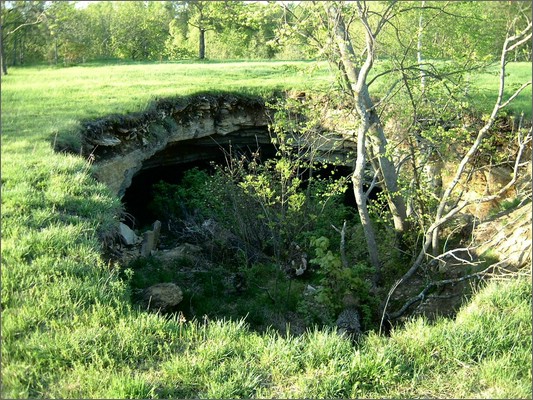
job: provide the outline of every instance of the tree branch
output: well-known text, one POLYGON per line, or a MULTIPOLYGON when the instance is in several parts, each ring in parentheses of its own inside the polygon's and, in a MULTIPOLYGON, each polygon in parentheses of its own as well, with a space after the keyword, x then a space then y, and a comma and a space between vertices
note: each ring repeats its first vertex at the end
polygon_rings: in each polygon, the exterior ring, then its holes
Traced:
POLYGON ((520 88, 516 90, 514 94, 504 103, 499 106, 500 110, 501 109, 505 107, 511 102, 519 95, 521 91, 533 83, 530 81, 525 83, 520 87, 520 88))
POLYGON ((348 260, 346 254, 345 242, 346 228, 347 222, 345 219, 343 225, 342 229, 339 229, 333 225, 331 225, 335 231, 339 233, 341 237, 340 246, 340 250, 341 260, 344 268, 349 268, 349 265, 348 260))
POLYGON ((458 278, 448 279, 432 282, 423 289, 418 295, 411 298, 407 300, 404 304, 399 310, 395 312, 390 314, 386 314, 386 310, 384 310, 384 315, 387 315, 388 319, 391 320, 396 319, 402 316, 408 309, 413 304, 424 300, 429 290, 453 283, 457 283, 474 278, 482 278, 493 266, 491 265, 482 271, 477 273, 471 274, 458 278))
POLYGON ((37 17, 37 19, 36 20, 32 22, 24 23, 18 26, 14 29, 10 31, 6 32, 6 36, 14 33, 20 29, 24 27, 38 24, 43 21, 43 20, 46 15, 44 11, 37 17))

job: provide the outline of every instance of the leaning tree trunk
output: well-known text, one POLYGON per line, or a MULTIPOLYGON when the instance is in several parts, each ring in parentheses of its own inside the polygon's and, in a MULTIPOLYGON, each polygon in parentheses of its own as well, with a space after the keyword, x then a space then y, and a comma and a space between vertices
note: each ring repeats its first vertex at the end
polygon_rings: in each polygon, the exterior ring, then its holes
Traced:
POLYGON ((334 6, 325 5, 329 13, 330 21, 334 27, 334 32, 344 70, 352 86, 352 95, 356 103, 361 102, 361 108, 358 112, 361 119, 368 118, 368 128, 366 132, 372 139, 370 144, 375 155, 379 172, 382 178, 389 208, 392 214, 395 230, 401 234, 406 231, 407 209, 403 197, 399 194, 398 185, 398 174, 393 162, 387 155, 387 141, 380 118, 370 97, 366 80, 367 75, 372 66, 374 54, 373 47, 373 39, 370 32, 366 29, 367 59, 362 68, 356 67, 353 61, 358 58, 352 46, 350 37, 341 14, 334 6))
POLYGON ((369 213, 367 205, 367 196, 364 190, 364 173, 366 162, 366 133, 368 129, 368 118, 361 125, 358 130, 357 137, 357 146, 356 163, 352 177, 353 189, 360 219, 364 234, 370 260, 371 264, 375 269, 373 280, 373 286, 376 287, 379 281, 381 273, 381 269, 375 233, 369 213))
POLYGON ((395 166, 392 160, 386 155, 388 142, 379 116, 375 110, 375 106, 371 100, 368 92, 368 88, 365 83, 364 88, 364 94, 366 109, 369 115, 370 127, 369 133, 373 139, 371 142, 374 152, 377 156, 377 160, 381 177, 386 190, 387 203, 392 215, 395 231, 401 235, 407 231, 407 209, 404 198, 400 195, 398 187, 398 174, 395 166))

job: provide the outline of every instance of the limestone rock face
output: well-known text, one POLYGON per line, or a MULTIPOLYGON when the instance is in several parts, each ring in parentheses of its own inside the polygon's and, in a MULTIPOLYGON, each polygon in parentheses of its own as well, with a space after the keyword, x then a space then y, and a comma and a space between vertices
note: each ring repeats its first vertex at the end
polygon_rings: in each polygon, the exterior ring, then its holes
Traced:
POLYGON ((200 95, 176 101, 161 100, 147 113, 110 117, 87 123, 82 134, 82 150, 85 155, 95 155, 95 174, 98 179, 108 185, 119 197, 123 196, 126 188, 130 186, 132 177, 142 168, 144 162, 166 148, 169 144, 216 136, 223 137, 232 132, 254 128, 261 128, 268 140, 268 119, 264 102, 260 99, 241 98, 233 95, 225 95, 215 96, 200 95))
MULTIPOLYGON (((268 126, 272 110, 267 107, 263 99, 223 94, 221 95, 198 95, 176 100, 159 100, 148 112, 108 117, 86 123, 81 131, 83 156, 95 157, 94 174, 97 179, 107 185, 113 193, 120 197, 124 196, 126 189, 131 185, 132 179, 140 170, 205 160, 212 161, 213 148, 220 152, 220 146, 227 145, 248 146, 252 148, 259 145, 272 145, 268 126)), ((331 126, 332 131, 322 137, 320 144, 313 139, 313 145, 318 147, 317 161, 332 162, 341 162, 351 166, 353 159, 354 137, 352 131, 338 130, 340 126, 331 126)), ((297 138, 298 146, 305 146, 304 139, 297 138)))
POLYGON ((532 257, 532 207, 531 202, 528 202, 517 209, 506 212, 492 220, 481 223, 474 231, 474 235, 475 241, 481 245, 475 250, 480 255, 490 250, 495 255, 499 258, 504 267, 508 266, 516 268, 521 268, 531 263, 532 257))
POLYGON ((144 290, 142 302, 146 308, 152 311, 156 311, 166 312, 170 310, 181 302, 183 298, 183 293, 179 286, 173 283, 161 283, 151 286, 144 290))

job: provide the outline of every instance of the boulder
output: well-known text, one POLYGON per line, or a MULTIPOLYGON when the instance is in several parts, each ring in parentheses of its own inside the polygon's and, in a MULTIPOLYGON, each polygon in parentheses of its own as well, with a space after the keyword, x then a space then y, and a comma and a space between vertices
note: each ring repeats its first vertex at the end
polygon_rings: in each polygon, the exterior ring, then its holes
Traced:
POLYGON ((142 257, 146 257, 150 255, 155 248, 155 244, 154 242, 155 236, 153 231, 146 231, 143 236, 143 239, 141 249, 141 255, 142 257))
POLYGON ((138 242, 138 238, 134 231, 126 225, 120 221, 119 226, 119 236, 122 242, 126 245, 131 246, 137 243, 138 242))
POLYGON ((151 286, 144 290, 142 301, 147 310, 154 311, 168 312, 182 301, 183 297, 183 293, 179 286, 173 283, 161 283, 151 286))
POLYGON ((162 251, 158 251, 154 256, 158 258, 161 261, 165 263, 174 261, 174 260, 186 258, 187 259, 193 259, 201 254, 202 250, 199 246, 194 245, 186 243, 175 248, 168 250, 162 251))

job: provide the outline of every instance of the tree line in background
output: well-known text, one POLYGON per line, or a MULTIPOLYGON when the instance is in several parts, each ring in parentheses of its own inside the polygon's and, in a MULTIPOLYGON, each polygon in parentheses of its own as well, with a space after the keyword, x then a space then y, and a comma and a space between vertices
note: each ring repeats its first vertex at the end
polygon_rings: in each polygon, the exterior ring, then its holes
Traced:
MULTIPOLYGON (((311 34, 319 32, 320 21, 309 18, 302 25, 302 18, 317 2, 170 1, 137 1, 127 2, 99 1, 82 8, 73 1, 2 1, 0 30, 3 73, 7 73, 7 67, 37 63, 68 64, 107 59, 143 60, 224 59, 325 59, 329 57, 328 46, 315 46, 325 42, 311 34)), ((521 2, 403 2, 403 8, 412 8, 395 21, 395 26, 387 25, 382 33, 380 46, 376 46, 376 58, 386 58, 398 52, 398 48, 420 35, 423 28, 425 58, 456 58, 460 56, 493 59, 498 56, 515 7, 521 2), (471 53, 463 54, 467 48, 471 53)), ((364 40, 365 35, 360 25, 347 21, 347 27, 354 41, 364 40)), ((516 61, 530 59, 531 44, 513 56, 516 61)), ((385 7, 388 2, 379 2, 385 7)))

